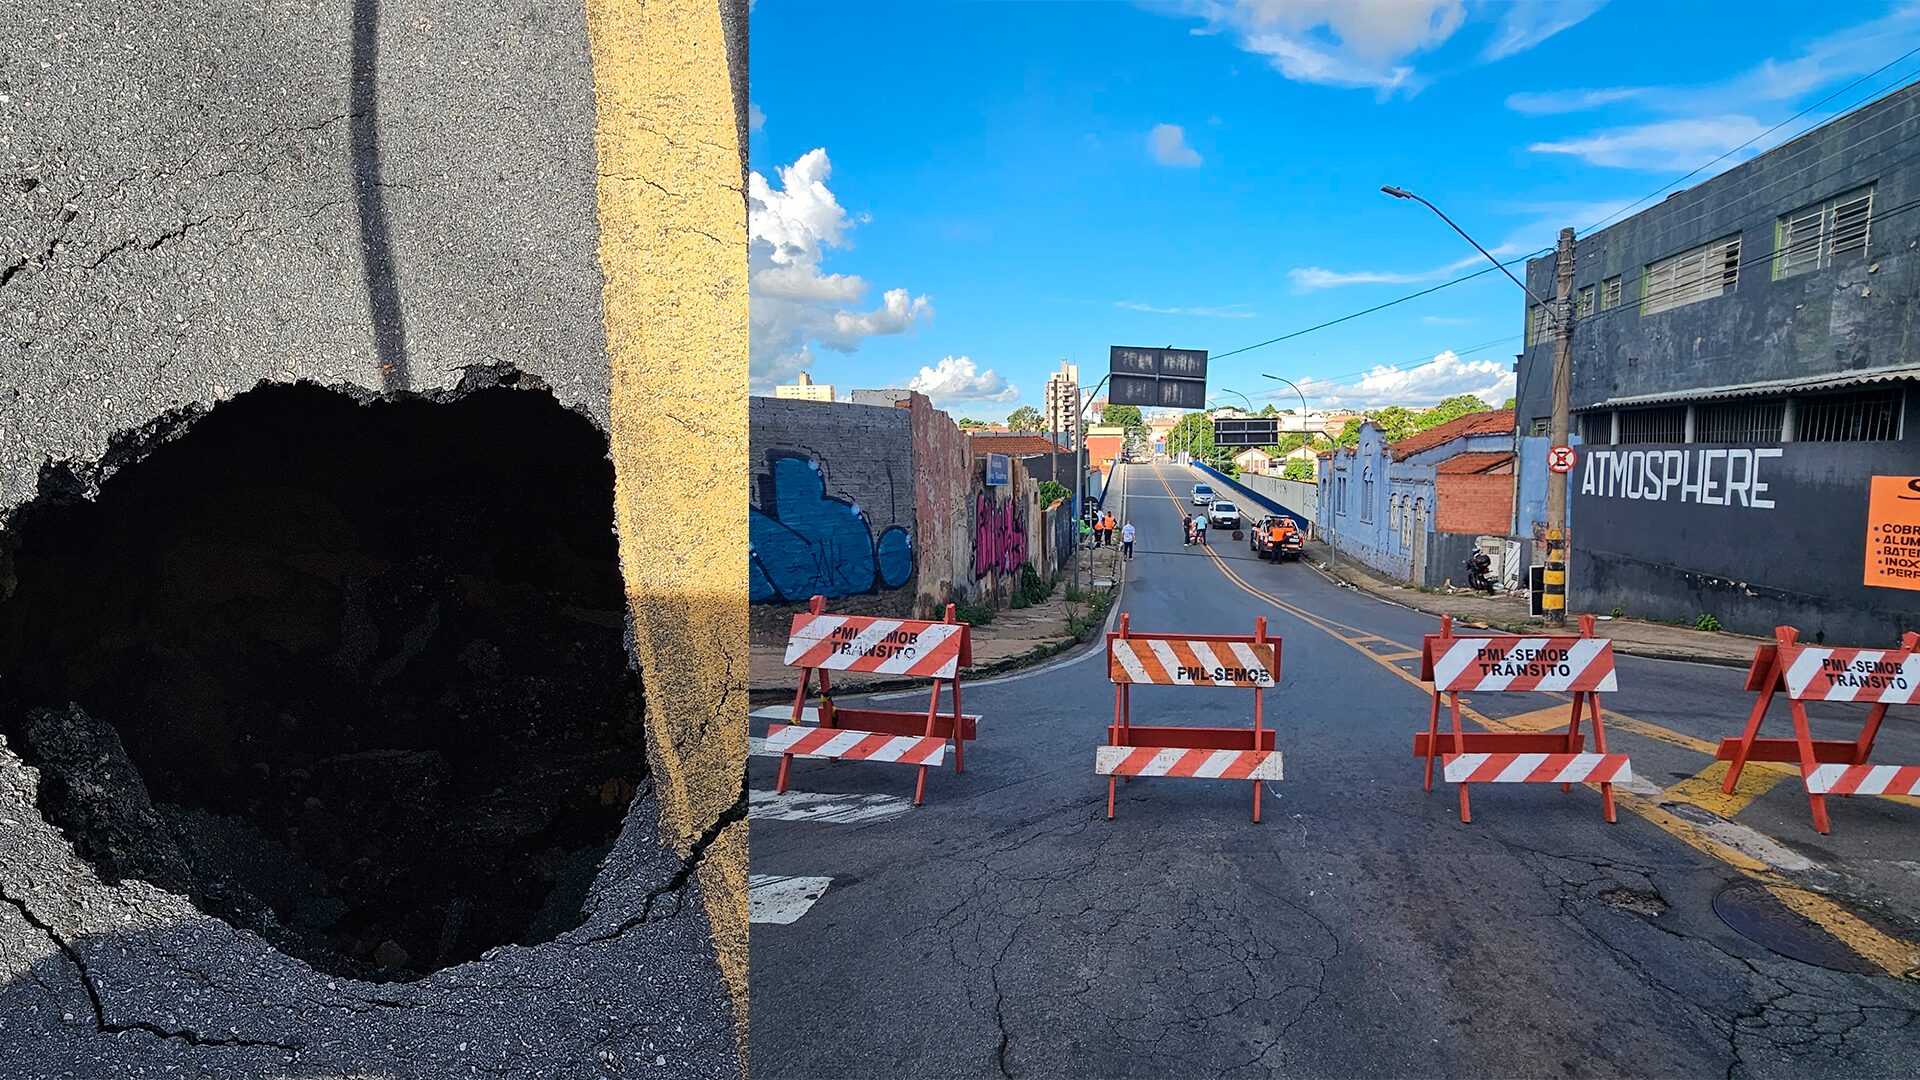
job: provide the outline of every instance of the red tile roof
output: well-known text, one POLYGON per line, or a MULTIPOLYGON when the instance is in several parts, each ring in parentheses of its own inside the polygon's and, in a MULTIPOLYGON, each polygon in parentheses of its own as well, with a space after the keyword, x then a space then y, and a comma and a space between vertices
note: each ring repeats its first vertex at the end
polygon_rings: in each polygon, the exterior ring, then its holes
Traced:
POLYGON ((1055 445, 1047 436, 1029 433, 1009 433, 969 431, 968 435, 970 444, 976 453, 988 452, 1007 454, 1045 454, 1066 451, 1067 447, 1055 445))
POLYGON ((1507 409, 1470 413, 1388 445, 1392 459, 1399 461, 1418 453, 1439 447, 1454 439, 1474 435, 1512 433, 1515 427, 1515 410, 1507 409))
POLYGON ((1512 452, 1494 451, 1475 451, 1458 454, 1440 463, 1436 471, 1443 474, 1475 474, 1491 472, 1495 469, 1512 463, 1515 456, 1512 452))

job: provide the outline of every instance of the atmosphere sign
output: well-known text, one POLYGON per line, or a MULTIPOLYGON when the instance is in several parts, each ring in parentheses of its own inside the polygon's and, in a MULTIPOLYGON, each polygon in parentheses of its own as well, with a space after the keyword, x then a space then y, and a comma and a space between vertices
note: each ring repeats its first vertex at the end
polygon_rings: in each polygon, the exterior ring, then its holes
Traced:
POLYGON ((1589 448, 1579 472, 1581 496, 1773 509, 1776 503, 1768 496, 1765 463, 1784 454, 1780 447, 1700 449, 1600 450, 1589 448))

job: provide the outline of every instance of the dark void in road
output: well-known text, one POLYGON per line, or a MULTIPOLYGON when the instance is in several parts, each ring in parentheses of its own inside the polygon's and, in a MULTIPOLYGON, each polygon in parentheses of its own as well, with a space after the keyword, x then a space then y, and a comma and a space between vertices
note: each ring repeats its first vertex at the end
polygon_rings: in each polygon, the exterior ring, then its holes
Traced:
POLYGON ((49 469, 40 499, 15 517, 0 576, 0 734, 41 771, 41 806, 107 880, 140 879, 176 892, 327 972, 382 981, 412 979, 506 943, 537 944, 580 924, 582 900, 645 774, 638 678, 629 665, 606 439, 544 391, 494 386, 443 399, 359 399, 307 385, 256 389, 186 425, 160 426, 114 448, 126 464, 81 500, 71 474, 49 469))

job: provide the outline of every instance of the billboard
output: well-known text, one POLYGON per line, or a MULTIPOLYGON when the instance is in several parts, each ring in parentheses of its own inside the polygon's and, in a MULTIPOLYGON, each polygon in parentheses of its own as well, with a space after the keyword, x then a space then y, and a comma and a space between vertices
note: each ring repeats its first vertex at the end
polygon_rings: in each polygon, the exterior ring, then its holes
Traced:
POLYGON ((1111 404, 1194 410, 1204 408, 1207 353, 1203 350, 1110 346, 1109 400, 1111 404))
POLYGON ((1280 438, 1278 418, 1255 418, 1218 418, 1213 421, 1214 445, 1224 448, 1234 448, 1263 447, 1277 444, 1280 438))

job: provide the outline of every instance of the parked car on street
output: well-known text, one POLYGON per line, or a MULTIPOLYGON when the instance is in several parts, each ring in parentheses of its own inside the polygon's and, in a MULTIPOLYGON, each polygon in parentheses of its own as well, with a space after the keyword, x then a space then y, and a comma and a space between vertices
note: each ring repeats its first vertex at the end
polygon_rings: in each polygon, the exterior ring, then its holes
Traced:
POLYGON ((1198 483, 1193 486, 1191 500, 1194 505, 1205 506, 1211 504, 1214 498, 1214 492, 1208 484, 1198 483))
POLYGON ((1230 501, 1214 500, 1209 504, 1208 517, 1211 528, 1238 529, 1241 523, 1241 516, 1236 505, 1230 501))
POLYGON ((1263 517, 1251 533, 1249 540, 1250 548, 1259 559, 1276 561, 1301 559, 1304 548, 1304 536, 1289 517, 1282 515, 1269 515, 1263 517))

